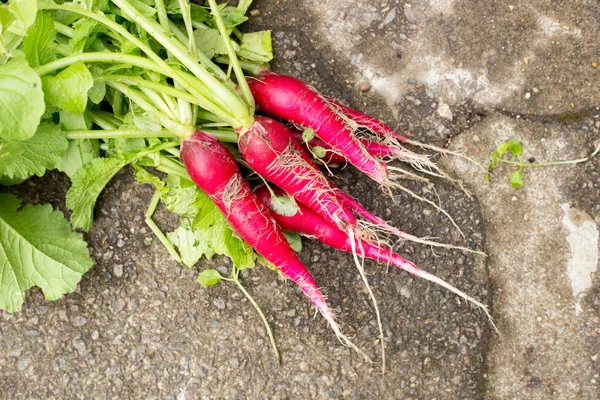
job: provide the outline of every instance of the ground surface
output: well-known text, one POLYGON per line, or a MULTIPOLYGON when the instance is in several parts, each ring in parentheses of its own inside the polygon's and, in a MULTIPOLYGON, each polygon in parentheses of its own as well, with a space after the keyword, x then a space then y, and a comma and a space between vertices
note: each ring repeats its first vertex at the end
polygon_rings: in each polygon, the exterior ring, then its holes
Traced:
MULTIPOLYGON (((0 313, 0 398, 186 398, 527 399, 599 399, 600 291, 597 275, 600 210, 600 158, 581 165, 525 170, 525 188, 511 189, 507 179, 513 169, 501 166, 487 184, 478 168, 455 157, 441 160, 445 168, 464 181, 475 195, 471 200, 456 187, 437 180, 434 188, 469 240, 463 239, 445 218, 427 206, 401 195, 394 203, 351 167, 337 173, 336 182, 375 212, 412 234, 435 236, 446 242, 486 250, 488 258, 405 243, 398 248, 403 255, 490 305, 502 335, 495 335, 483 315, 442 290, 371 262, 366 266, 381 309, 387 346, 388 373, 380 376, 375 315, 350 257, 305 240, 301 256, 310 266, 338 313, 342 327, 375 361, 368 365, 339 342, 296 289, 262 266, 255 269, 243 280, 271 321, 283 360, 280 368, 274 363, 264 330, 252 307, 235 287, 224 284, 205 290, 194 281, 197 271, 177 266, 156 241, 150 243, 142 218, 152 190, 134 183, 129 170, 116 176, 96 207, 97 222, 87 236, 96 265, 84 278, 77 292, 51 304, 37 290, 30 291, 23 312, 12 315, 0 313)), ((416 3, 326 0, 263 0, 254 2, 259 15, 251 18, 251 28, 272 28, 277 59, 273 69, 301 77, 320 90, 387 121, 399 130, 412 132, 418 140, 443 146, 453 137, 451 146, 484 163, 497 144, 514 136, 524 143, 524 159, 551 160, 585 157, 600 138, 599 62, 600 54, 600 4, 594 0, 561 3, 540 0, 507 2, 431 0, 416 3)), ((49 202, 63 211, 68 178, 53 173, 9 190, 32 202, 49 202)), ((174 221, 161 211, 156 218, 165 229, 174 221)), ((432 192, 415 183, 411 188, 429 197, 432 192)), ((227 261, 218 258, 212 266, 227 270, 227 261)))

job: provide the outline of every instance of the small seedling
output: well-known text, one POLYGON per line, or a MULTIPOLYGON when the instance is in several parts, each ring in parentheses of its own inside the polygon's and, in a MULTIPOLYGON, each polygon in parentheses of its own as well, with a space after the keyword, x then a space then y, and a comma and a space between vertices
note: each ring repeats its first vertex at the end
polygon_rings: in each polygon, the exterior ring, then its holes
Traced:
POLYGON ((517 188, 523 186, 523 168, 539 167, 543 167, 581 163, 587 161, 596 155, 600 150, 600 142, 591 154, 587 157, 574 160, 564 160, 560 161, 536 163, 533 157, 526 161, 521 160, 522 146, 521 142, 513 138, 497 146, 497 150, 491 154, 491 159, 488 163, 488 167, 485 176, 486 181, 490 182, 490 174, 497 165, 497 163, 504 163, 516 166, 518 169, 512 172, 510 176, 510 183, 513 188, 517 188), (507 151, 517 160, 510 160, 503 158, 507 151))

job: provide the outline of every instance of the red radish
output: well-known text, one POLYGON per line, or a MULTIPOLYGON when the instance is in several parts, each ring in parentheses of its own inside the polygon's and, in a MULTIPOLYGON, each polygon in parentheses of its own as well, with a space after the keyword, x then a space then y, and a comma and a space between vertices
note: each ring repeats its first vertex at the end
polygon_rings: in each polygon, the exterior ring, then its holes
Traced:
POLYGON ((282 188, 293 198, 314 210, 326 219, 335 222, 339 227, 356 226, 356 219, 352 211, 341 202, 337 195, 336 190, 329 182, 322 172, 310 159, 285 126, 278 122, 269 118, 257 116, 248 131, 240 135, 238 143, 240 151, 245 161, 258 173, 266 179, 282 188))
POLYGON ((386 165, 378 160, 369 153, 353 134, 352 130, 341 116, 337 114, 325 99, 300 80, 289 76, 279 75, 269 71, 264 71, 259 74, 259 79, 252 79, 248 81, 249 86, 258 107, 269 115, 284 119, 299 125, 313 128, 318 136, 343 156, 360 170, 379 183, 384 183, 388 181, 388 174, 386 165))
MULTIPOLYGON (((310 148, 321 147, 326 151, 325 156, 320 158, 320 160, 327 164, 334 163, 340 164, 348 161, 340 154, 331 148, 331 146, 318 137, 314 137, 307 143, 304 142, 302 135, 303 135, 303 131, 294 127, 290 127, 288 128, 296 140, 301 143, 302 147, 309 153, 312 153, 310 148)), ((359 140, 368 152, 373 156, 380 157, 392 156, 398 150, 394 148, 381 143, 365 139, 359 139, 359 140)))
MULTIPOLYGON (((395 266, 415 276, 435 283, 447 289, 483 309, 491 321, 492 319, 485 305, 436 276, 419 268, 415 265, 381 244, 376 244, 364 239, 357 238, 353 239, 345 232, 325 220, 305 206, 299 204, 299 210, 294 216, 285 216, 273 213, 274 217, 283 230, 298 233, 309 237, 313 237, 325 244, 336 249, 348 252, 358 249, 365 257, 395 266)), ((265 187, 259 187, 255 191, 260 200, 269 207, 271 203, 271 192, 265 187)))
POLYGON ((328 102, 342 113, 361 126, 366 128, 382 136, 389 136, 403 143, 409 141, 407 137, 399 134, 382 122, 368 115, 364 114, 345 105, 336 100, 329 97, 325 97, 328 102))
POLYGON ((210 134, 197 130, 194 135, 182 142, 181 149, 181 157, 191 178, 215 203, 223 213, 236 232, 253 248, 267 260, 274 265, 287 277, 297 284, 324 316, 342 342, 355 348, 341 332, 325 299, 311 274, 298 258, 273 218, 270 211, 257 197, 244 180, 233 156, 227 148, 210 134))
MULTIPOLYGON (((343 114, 360 127, 364 128, 379 135, 396 140, 398 144, 391 142, 389 147, 394 148, 401 147, 399 144, 407 144, 418 147, 435 151, 444 154, 449 154, 463 158, 475 164, 481 169, 485 171, 485 168, 472 159, 460 153, 451 151, 447 149, 415 141, 395 131, 382 122, 372 117, 345 105, 338 101, 329 97, 325 97, 330 104, 341 113, 343 114)), ((439 168, 435 167, 432 164, 427 167, 439 172, 439 168)), ((405 156, 411 153, 405 150, 405 156)), ((399 159, 402 159, 399 153, 399 159)))

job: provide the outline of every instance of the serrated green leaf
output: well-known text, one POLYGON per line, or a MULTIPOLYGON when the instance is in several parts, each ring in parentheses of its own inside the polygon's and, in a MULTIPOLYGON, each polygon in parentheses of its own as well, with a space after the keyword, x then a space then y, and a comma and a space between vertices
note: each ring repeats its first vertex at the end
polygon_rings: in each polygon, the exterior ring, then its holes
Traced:
POLYGON ((194 34, 198 48, 209 58, 212 58, 216 55, 220 55, 227 54, 227 49, 223 40, 220 35, 219 31, 215 29, 196 29, 194 34))
POLYGON ((5 186, 11 186, 18 185, 22 183, 28 179, 26 178, 9 178, 5 175, 1 175, 0 178, 0 185, 5 186))
POLYGON ((513 172, 510 177, 510 181, 512 188, 517 188, 523 186, 522 171, 521 169, 517 169, 519 170, 513 172))
POLYGON ((16 197, 8 194, 0 194, 0 308, 12 312, 20 311, 24 300, 25 291, 34 286, 40 287, 48 300, 58 300, 63 294, 73 292, 82 277, 93 265, 87 246, 81 234, 72 231, 70 226, 60 211, 54 211, 50 205, 33 206, 28 204, 21 211, 17 212, 20 202, 16 197))
POLYGON ((195 185, 192 182, 184 180, 177 176, 173 175, 168 175, 166 183, 167 191, 162 197, 166 207, 170 211, 180 216, 194 218, 199 208, 195 204, 199 191, 195 185))
POLYGON ((50 62, 54 60, 54 50, 56 46, 54 42, 56 35, 56 31, 54 27, 54 18, 47 12, 39 12, 34 24, 28 30, 27 35, 23 40, 23 51, 28 62, 31 67, 36 67, 50 62))
POLYGON ((59 126, 49 122, 45 122, 40 125, 36 134, 28 140, 20 142, 14 141, 7 141, 0 139, 0 175, 5 175, 10 178, 27 178, 33 175, 42 176, 46 170, 56 168, 67 150, 68 142, 64 133, 59 126), (3 157, 1 154, 5 153, 6 147, 9 151, 3 157))
POLYGON ((259 31, 257 32, 247 33, 243 34, 238 54, 239 56, 248 60, 264 63, 271 61, 273 58, 271 35, 271 31, 259 31))
POLYGON ((72 178, 72 185, 67 193, 66 204, 73 212, 71 219, 72 226, 88 231, 92 225, 93 219, 93 210, 98 197, 104 188, 116 173, 126 165, 125 161, 115 158, 96 158, 84 167, 79 169, 72 178))
POLYGON ((184 264, 189 267, 193 267, 203 255, 208 259, 210 259, 214 255, 214 251, 210 246, 210 241, 205 231, 196 230, 191 226, 191 222, 188 218, 184 218, 180 227, 166 235, 170 242, 178 248, 181 259, 184 264))
POLYGON ((202 285, 206 287, 214 285, 225 278, 216 270, 212 269, 208 269, 201 272, 198 276, 197 281, 202 285))
POLYGON ((157 176, 149 172, 144 168, 137 164, 134 164, 134 176, 138 182, 146 184, 152 184, 155 188, 163 190, 164 184, 162 180, 157 176))
POLYGON ((21 58, 14 58, 4 65, 0 65, 0 139, 15 141, 22 141, 31 138, 35 133, 45 108, 44 97, 41 80, 35 71, 28 65, 26 60, 21 58))
POLYGON ((47 76, 43 78, 43 90, 45 95, 45 99, 48 104, 54 105, 62 109, 75 114, 80 114, 84 112, 87 106, 88 92, 94 85, 93 76, 83 62, 80 61, 73 64, 55 76, 47 76))
POLYGON ((507 142, 508 147, 508 151, 512 154, 517 157, 522 153, 522 147, 521 143, 517 140, 516 139, 512 139, 507 142))
POLYGON ((302 242, 301 237, 299 234, 291 232, 283 232, 284 235, 287 241, 290 246, 294 251, 299 252, 302 250, 302 242))

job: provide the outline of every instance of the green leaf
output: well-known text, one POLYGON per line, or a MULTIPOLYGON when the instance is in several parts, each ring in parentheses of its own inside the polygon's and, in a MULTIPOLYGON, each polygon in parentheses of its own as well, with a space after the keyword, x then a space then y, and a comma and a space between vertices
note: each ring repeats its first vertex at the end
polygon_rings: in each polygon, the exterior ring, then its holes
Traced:
POLYGON ((193 267, 203 255, 208 259, 210 259, 214 255, 214 251, 210 246, 210 241, 207 236, 207 232, 194 229, 191 225, 191 221, 187 218, 182 219, 182 225, 173 232, 166 234, 169 241, 178 248, 181 259, 184 264, 189 267, 193 267))
POLYGON ((66 204, 73 212, 71 219, 72 226, 88 231, 92 225, 93 219, 93 210, 96 202, 99 195, 110 180, 116 173, 126 165, 125 161, 115 158, 96 158, 84 167, 79 169, 72 178, 72 185, 67 193, 66 204))
POLYGON ((522 147, 521 143, 517 140, 516 139, 512 139, 507 142, 508 147, 508 151, 512 154, 517 157, 522 153, 522 147))
POLYGON ((7 8, 9 13, 13 15, 14 21, 12 28, 18 35, 25 36, 29 27, 33 24, 36 18, 37 10, 37 0, 11 0, 8 4, 7 8))
POLYGON ((508 140, 507 142, 502 143, 497 145, 497 152, 493 153, 498 155, 497 156, 496 158, 499 158, 508 150, 509 144, 508 140))
POLYGON ((206 287, 214 285, 225 278, 216 270, 212 269, 203 270, 199 275, 197 279, 200 284, 206 287))
POLYGON ((10 178, 27 178, 33 175, 42 176, 46 170, 56 168, 67 150, 68 142, 64 133, 59 126, 49 122, 45 122, 40 125, 36 134, 28 140, 21 142, 0 140, 0 175, 5 175, 10 178), (7 147, 8 151, 4 153, 7 147))
POLYGON ((286 239, 290 246, 294 251, 299 252, 302 250, 302 243, 300 235, 296 233, 290 232, 283 232, 284 235, 286 239))
POLYGON ((517 169, 519 170, 513 172, 510 177, 510 181, 512 188, 517 188, 523 186, 522 171, 521 169, 517 169))
POLYGON ((141 183, 153 185, 155 188, 163 190, 164 184, 162 180, 157 176, 149 172, 144 168, 137 164, 134 164, 134 176, 137 181, 141 183))
POLYGON ((324 148, 320 146, 315 146, 311 148, 315 156, 320 159, 320 158, 324 158, 327 154, 327 150, 324 148))
POLYGON ((178 215, 193 218, 198 211, 198 205, 195 204, 199 191, 195 185, 191 182, 174 175, 169 175, 167 178, 166 185, 168 190, 166 192, 162 197, 168 210, 178 215))
POLYGON ((248 60, 265 63, 271 61, 273 58, 271 35, 271 31, 260 31, 256 32, 243 34, 240 46, 239 56, 248 60))
POLYGON ((45 95, 45 99, 48 104, 54 105, 62 109, 75 114, 80 114, 84 112, 87 106, 88 92, 94 85, 93 76, 83 62, 80 61, 73 64, 55 76, 48 76, 43 78, 43 90, 45 95))
POLYGON ((314 129, 310 128, 305 128, 302 134, 302 139, 304 143, 308 143, 313 140, 314 136, 315 138, 315 133, 314 129))
POLYGON ((1 175, 0 178, 0 185, 5 186, 11 186, 18 185, 22 183, 28 179, 26 178, 8 178, 7 176, 1 175))
POLYGON ((220 13, 224 23, 226 29, 231 29, 243 23, 248 19, 241 10, 231 6, 227 6, 220 10, 220 13))
POLYGON ((222 55, 227 54, 227 49, 223 40, 218 30, 214 29, 196 29, 194 34, 198 48, 209 58, 212 58, 216 55, 222 55))
POLYGON ((0 139, 20 141, 30 139, 35 133, 45 108, 41 81, 36 72, 21 58, 13 58, 7 64, 0 66, 0 139))
POLYGON ((40 12, 37 17, 34 24, 29 29, 27 35, 23 40, 23 51, 28 62, 31 67, 37 67, 50 62, 54 60, 54 50, 56 46, 54 42, 57 33, 54 27, 54 19, 49 12, 40 12))
POLYGON ((92 267, 93 262, 90 258, 87 246, 81 234, 72 231, 70 226, 60 211, 54 211, 50 205, 26 205, 19 213, 17 210, 21 201, 10 194, 0 194, 0 308, 12 312, 20 311, 23 305, 25 291, 34 286, 40 286, 47 300, 58 300, 63 294, 75 291, 82 275, 92 267))
POLYGON ((277 214, 284 216, 293 216, 300 210, 295 202, 295 201, 286 195, 272 196, 271 197, 270 208, 277 214))
MULTIPOLYGON (((65 154, 58 165, 58 169, 66 173, 71 178, 74 176, 77 170, 86 165, 94 159, 99 157, 99 150, 100 148, 99 141, 94 139, 80 139, 78 140, 69 140, 69 144, 65 154)), ((66 131, 73 130, 86 130, 91 128, 91 123, 86 119, 84 114, 73 114, 61 109, 60 114, 60 121, 61 125, 66 131)))
POLYGON ((206 232, 206 237, 209 238, 211 247, 215 253, 228 256, 239 269, 251 268, 255 265, 256 255, 250 246, 236 235, 220 210, 208 196, 198 189, 195 203, 196 213, 193 224, 194 229, 206 232))

